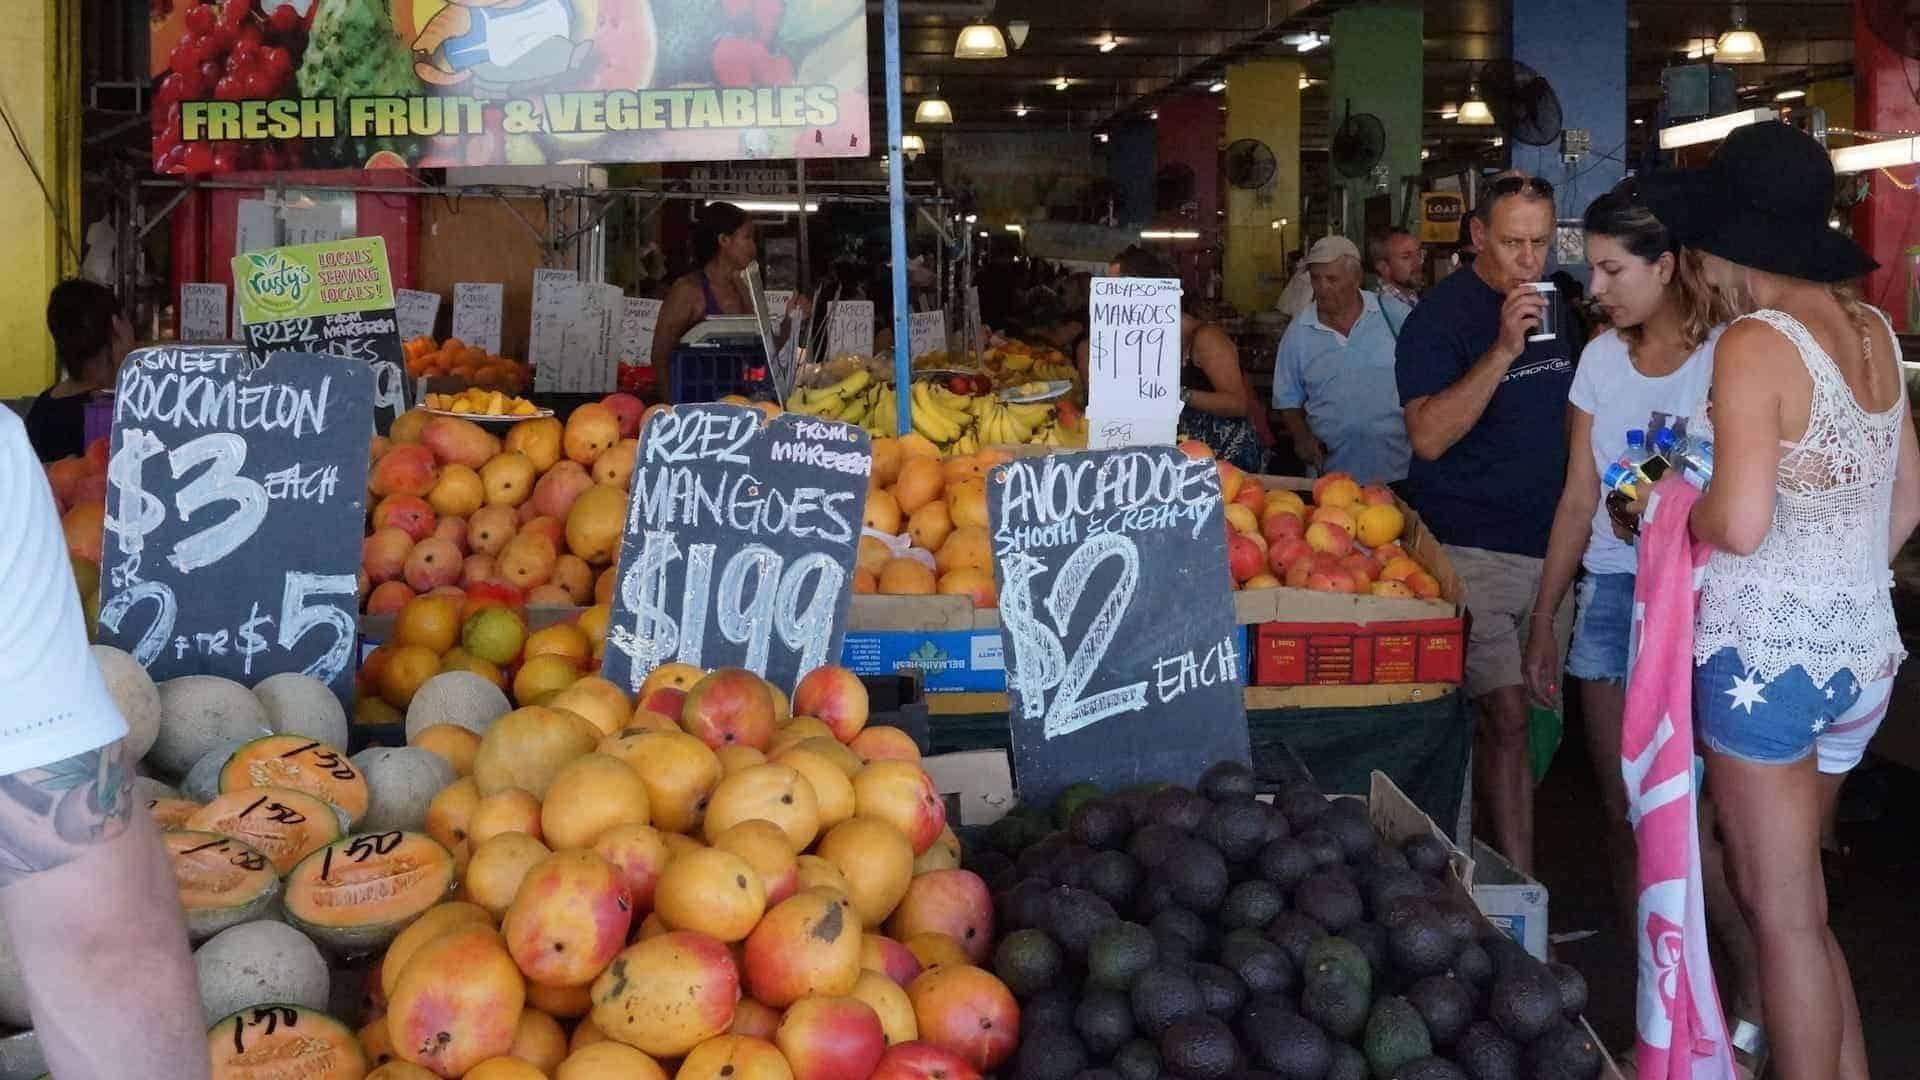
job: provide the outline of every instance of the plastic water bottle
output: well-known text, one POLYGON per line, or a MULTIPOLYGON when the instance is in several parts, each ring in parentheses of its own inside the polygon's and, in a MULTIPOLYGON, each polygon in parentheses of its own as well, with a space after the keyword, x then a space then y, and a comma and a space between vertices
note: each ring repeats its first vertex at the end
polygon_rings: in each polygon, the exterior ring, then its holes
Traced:
POLYGON ((1620 493, 1630 500, 1638 499, 1638 487, 1646 479, 1624 458, 1608 466, 1602 476, 1603 486, 1609 491, 1620 493))
POLYGON ((1714 459, 1713 444, 1706 440, 1691 440, 1678 459, 1684 479, 1695 486, 1704 489, 1711 483, 1714 469, 1714 459))

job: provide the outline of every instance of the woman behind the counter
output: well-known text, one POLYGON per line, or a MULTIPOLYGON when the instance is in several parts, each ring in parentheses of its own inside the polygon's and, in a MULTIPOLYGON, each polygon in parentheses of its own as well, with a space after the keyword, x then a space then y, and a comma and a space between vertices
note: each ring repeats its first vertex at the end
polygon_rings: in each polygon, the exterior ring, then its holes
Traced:
POLYGON ((752 314, 752 307, 742 273, 758 258, 754 224, 745 211, 732 203, 712 202, 701 208, 693 225, 694 260, 698 269, 678 279, 670 288, 658 317, 652 348, 652 364, 664 373, 672 353, 686 333, 701 322, 715 316, 752 314))

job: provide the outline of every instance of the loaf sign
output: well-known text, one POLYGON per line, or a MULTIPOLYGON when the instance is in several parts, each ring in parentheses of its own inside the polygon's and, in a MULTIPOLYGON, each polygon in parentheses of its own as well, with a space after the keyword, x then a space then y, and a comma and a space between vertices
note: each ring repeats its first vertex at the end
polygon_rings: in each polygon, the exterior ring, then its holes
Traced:
POLYGON ((1016 780, 1023 797, 1045 801, 1073 782, 1089 779, 1107 790, 1156 779, 1190 784, 1212 762, 1248 759, 1240 647, 1227 572, 1223 502, 1216 465, 1169 447, 1143 447, 1018 459, 996 467, 988 476, 988 503, 1009 695, 1016 780))
POLYGON ((640 434, 602 674, 631 691, 658 665, 676 660, 702 668, 744 666, 789 692, 803 674, 839 658, 851 596, 850 583, 862 526, 872 454, 869 435, 855 426, 786 413, 770 419, 756 408, 705 404, 662 409, 651 416, 640 434))

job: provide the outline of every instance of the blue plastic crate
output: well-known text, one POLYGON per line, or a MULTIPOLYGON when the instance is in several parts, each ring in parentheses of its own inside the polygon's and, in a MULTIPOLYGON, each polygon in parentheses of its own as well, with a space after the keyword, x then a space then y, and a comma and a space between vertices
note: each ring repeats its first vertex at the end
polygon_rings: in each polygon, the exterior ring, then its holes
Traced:
POLYGON ((764 350, 759 347, 716 347, 686 346, 674 350, 670 357, 667 402, 674 404, 711 402, 730 394, 739 394, 756 400, 773 398, 773 386, 764 350))

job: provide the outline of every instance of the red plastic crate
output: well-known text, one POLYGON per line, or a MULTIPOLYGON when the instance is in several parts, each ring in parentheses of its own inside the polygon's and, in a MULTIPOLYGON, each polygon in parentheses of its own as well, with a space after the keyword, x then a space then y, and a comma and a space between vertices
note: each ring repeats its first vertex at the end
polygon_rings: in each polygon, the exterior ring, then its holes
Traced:
POLYGON ((1254 651, 1253 684, 1264 686, 1400 684, 1409 683, 1459 683, 1463 677, 1465 638, 1464 619, 1445 619, 1359 624, 1329 623, 1267 623, 1258 625, 1254 651))

